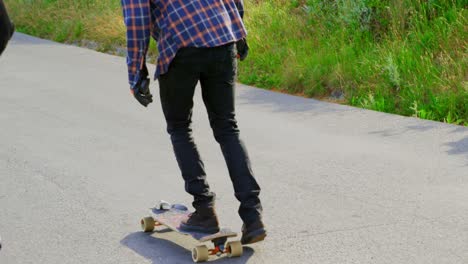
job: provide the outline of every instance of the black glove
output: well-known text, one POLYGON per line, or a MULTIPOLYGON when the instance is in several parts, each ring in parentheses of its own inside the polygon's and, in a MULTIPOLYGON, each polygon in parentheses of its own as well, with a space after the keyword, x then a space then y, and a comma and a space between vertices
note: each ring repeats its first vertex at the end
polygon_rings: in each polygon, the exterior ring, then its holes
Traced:
POLYGON ((151 103, 153 102, 152 95, 150 92, 149 87, 150 82, 149 78, 142 78, 137 84, 133 90, 133 94, 136 99, 139 103, 145 107, 146 107, 151 103))
POLYGON ((237 56, 241 61, 245 60, 245 59, 248 55, 249 47, 245 38, 244 38, 240 40, 239 39, 236 43, 237 51, 237 56))

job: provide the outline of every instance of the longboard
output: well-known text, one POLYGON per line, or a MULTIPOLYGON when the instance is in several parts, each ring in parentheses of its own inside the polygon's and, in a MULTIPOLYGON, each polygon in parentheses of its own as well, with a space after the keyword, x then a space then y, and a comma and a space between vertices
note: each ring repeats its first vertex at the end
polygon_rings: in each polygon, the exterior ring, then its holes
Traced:
POLYGON ((161 200, 155 207, 150 208, 151 216, 146 217, 141 220, 141 225, 144 232, 153 232, 156 226, 163 226, 182 235, 190 236, 197 241, 201 243, 211 241, 215 247, 210 249, 205 245, 201 245, 197 246, 192 249, 192 258, 194 262, 202 262, 207 261, 210 255, 217 255, 218 257, 225 254, 229 257, 240 257, 243 252, 242 244, 238 241, 231 241, 227 242, 228 238, 234 237, 238 234, 227 228, 221 228, 219 232, 213 234, 181 230, 180 225, 183 220, 189 217, 190 212, 185 205, 177 204, 172 205, 161 200))

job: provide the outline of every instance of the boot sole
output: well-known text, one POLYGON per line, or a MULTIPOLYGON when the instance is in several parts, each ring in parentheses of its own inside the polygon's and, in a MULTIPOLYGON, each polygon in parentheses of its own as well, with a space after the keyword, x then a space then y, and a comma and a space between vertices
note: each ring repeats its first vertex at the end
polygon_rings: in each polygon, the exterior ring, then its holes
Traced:
POLYGON ((210 234, 214 234, 219 232, 221 230, 218 228, 208 228, 193 226, 189 226, 182 223, 179 227, 179 230, 183 232, 196 232, 210 234))

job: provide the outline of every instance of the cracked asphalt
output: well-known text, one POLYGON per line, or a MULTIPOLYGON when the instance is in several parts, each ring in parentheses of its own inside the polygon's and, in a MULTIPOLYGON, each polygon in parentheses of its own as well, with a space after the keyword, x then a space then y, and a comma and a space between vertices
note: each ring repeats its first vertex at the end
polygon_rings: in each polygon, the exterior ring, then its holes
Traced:
MULTIPOLYGON (((183 185, 169 141, 158 100, 147 109, 140 107, 128 92, 125 58, 98 53, 93 51, 34 38, 18 33, 0 60, 0 232, 3 244, 0 254, 0 264, 47 263, 191 263, 190 248, 196 244, 191 240, 171 232, 145 234, 140 231, 139 221, 159 199, 188 204, 191 198, 183 191, 183 185)), ((244 257, 236 259, 212 259, 216 263, 400 263, 443 264, 468 263, 468 128, 381 113, 271 92, 239 84, 237 92, 237 109, 241 135, 247 145, 255 173, 262 188, 265 218, 269 234, 266 241, 245 248, 244 257)), ((219 147, 212 136, 200 95, 196 94, 194 114, 194 134, 206 166, 210 183, 217 196, 217 206, 222 225, 240 231, 241 224, 232 188, 219 147)), ((152 82, 152 90, 158 99, 157 83, 152 82)))

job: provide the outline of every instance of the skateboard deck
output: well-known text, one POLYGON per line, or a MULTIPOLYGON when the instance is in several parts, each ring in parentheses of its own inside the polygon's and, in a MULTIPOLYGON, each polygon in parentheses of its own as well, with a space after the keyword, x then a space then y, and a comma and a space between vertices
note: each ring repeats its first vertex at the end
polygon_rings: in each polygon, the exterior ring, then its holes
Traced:
POLYGON ((141 220, 142 229, 146 232, 150 232, 154 230, 155 226, 164 226, 174 231, 183 235, 189 236, 202 243, 211 241, 214 245, 214 249, 209 249, 204 245, 193 248, 192 253, 192 259, 196 262, 202 262, 208 260, 209 255, 215 255, 219 256, 226 253, 230 257, 238 257, 242 255, 242 244, 238 241, 227 242, 228 238, 236 237, 237 233, 227 228, 220 228, 220 231, 216 233, 207 233, 181 230, 180 228, 181 222, 189 217, 190 211, 184 205, 178 204, 172 205, 166 202, 162 201, 155 206, 156 207, 150 209, 151 215, 150 217, 146 217, 141 220))

